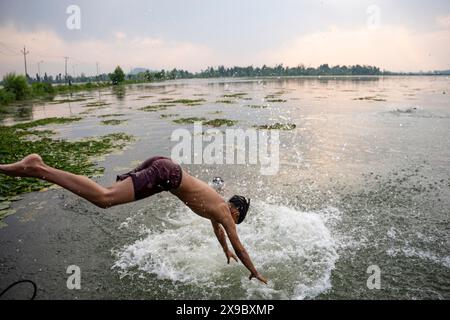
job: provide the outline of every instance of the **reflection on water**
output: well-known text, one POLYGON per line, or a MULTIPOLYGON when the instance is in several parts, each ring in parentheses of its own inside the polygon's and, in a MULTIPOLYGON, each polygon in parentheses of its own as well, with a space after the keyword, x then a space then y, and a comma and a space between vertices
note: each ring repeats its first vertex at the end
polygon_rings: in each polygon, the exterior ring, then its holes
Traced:
MULTIPOLYGON (((84 120, 55 128, 59 137, 70 139, 121 131, 135 135, 138 141, 123 154, 111 156, 102 164, 106 169, 105 184, 112 182, 115 174, 129 169, 152 155, 169 155, 175 142, 169 141, 172 131, 181 127, 193 130, 192 126, 176 124, 171 120, 190 117, 220 118, 238 121, 236 126, 242 128, 278 123, 294 123, 297 128, 280 133, 280 170, 276 176, 261 176, 259 165, 183 165, 190 173, 207 181, 221 175, 232 193, 248 195, 253 203, 247 223, 239 226, 239 232, 256 264, 271 281, 267 288, 247 281, 247 273, 242 265, 226 266, 221 251, 207 222, 195 216, 169 195, 160 195, 131 205, 111 209, 106 216, 71 194, 61 200, 77 236, 79 252, 96 251, 95 243, 102 239, 102 250, 113 253, 100 259, 103 265, 95 270, 96 277, 111 281, 98 293, 103 296, 130 298, 317 298, 450 298, 448 215, 450 204, 450 103, 448 92, 449 77, 325 77, 319 78, 226 79, 206 79, 180 80, 105 89, 55 97, 55 101, 70 100, 59 103, 36 103, 15 109, 14 113, 3 115, 5 123, 56 116, 82 115, 84 120), (368 265, 378 264, 382 273, 382 290, 369 290, 366 286, 368 265), (142 107, 161 104, 175 99, 205 99, 200 105, 175 104, 153 112, 141 111, 142 107), (128 121, 116 126, 99 125, 101 115, 128 121), (76 220, 86 212, 93 212, 87 226, 76 220)), ((74 234, 69 231, 67 236, 58 235, 58 248, 72 247, 74 234)), ((62 260, 71 258, 78 253, 69 250, 59 255, 62 260)), ((52 240, 41 238, 50 247, 54 244, 52 240)), ((55 288, 54 295, 63 294, 62 289, 55 288)), ((18 255, 11 251, 9 258, 18 255)))

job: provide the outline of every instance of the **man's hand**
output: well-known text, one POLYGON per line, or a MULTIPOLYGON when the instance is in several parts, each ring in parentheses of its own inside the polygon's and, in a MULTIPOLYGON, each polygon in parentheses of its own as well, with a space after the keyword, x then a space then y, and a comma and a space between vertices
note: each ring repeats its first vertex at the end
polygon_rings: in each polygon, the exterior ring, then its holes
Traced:
POLYGON ((230 262, 231 257, 233 259, 237 262, 238 262, 238 258, 237 257, 232 251, 228 250, 224 252, 226 253, 225 254, 227 258, 227 263, 229 264, 230 262))
POLYGON ((267 285, 267 279, 263 277, 263 276, 258 273, 253 273, 249 276, 249 280, 252 280, 250 279, 255 278, 267 285))

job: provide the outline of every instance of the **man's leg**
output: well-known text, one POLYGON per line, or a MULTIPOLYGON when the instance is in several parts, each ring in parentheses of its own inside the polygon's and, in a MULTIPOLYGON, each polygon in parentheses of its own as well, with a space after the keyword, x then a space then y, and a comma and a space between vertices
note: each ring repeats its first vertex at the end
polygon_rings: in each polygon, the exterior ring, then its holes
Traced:
POLYGON ((122 181, 118 182, 107 188, 103 187, 92 180, 84 176, 74 174, 48 166, 42 160, 38 154, 33 154, 26 157, 20 161, 12 164, 4 165, 0 165, 0 172, 12 176, 33 177, 45 180, 57 184, 66 189, 80 196, 94 204, 102 208, 107 208, 116 205, 134 201, 134 188, 131 178, 129 177, 122 181))

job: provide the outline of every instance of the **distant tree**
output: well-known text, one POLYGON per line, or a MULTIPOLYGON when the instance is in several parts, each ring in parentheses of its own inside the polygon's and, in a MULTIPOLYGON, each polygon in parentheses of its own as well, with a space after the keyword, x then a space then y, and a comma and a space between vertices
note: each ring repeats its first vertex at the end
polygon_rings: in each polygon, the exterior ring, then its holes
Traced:
POLYGON ((113 73, 109 74, 109 77, 114 86, 115 85, 122 83, 125 79, 125 75, 123 71, 120 66, 117 66, 114 71, 113 73))
POLYGON ((3 84, 4 90, 14 95, 16 100, 21 100, 25 99, 30 96, 31 90, 28 84, 27 78, 22 75, 17 75, 14 73, 7 73, 3 78, 3 84))

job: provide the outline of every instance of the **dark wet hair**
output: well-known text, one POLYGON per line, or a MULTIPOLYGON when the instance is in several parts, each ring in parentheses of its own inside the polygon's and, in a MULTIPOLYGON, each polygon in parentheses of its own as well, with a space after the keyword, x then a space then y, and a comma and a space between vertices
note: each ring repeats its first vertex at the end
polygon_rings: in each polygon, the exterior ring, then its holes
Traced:
POLYGON ((235 195, 234 196, 230 198, 228 202, 232 204, 239 212, 239 217, 237 223, 238 224, 239 224, 245 219, 248 209, 250 205, 250 199, 247 200, 244 196, 235 195))

